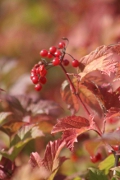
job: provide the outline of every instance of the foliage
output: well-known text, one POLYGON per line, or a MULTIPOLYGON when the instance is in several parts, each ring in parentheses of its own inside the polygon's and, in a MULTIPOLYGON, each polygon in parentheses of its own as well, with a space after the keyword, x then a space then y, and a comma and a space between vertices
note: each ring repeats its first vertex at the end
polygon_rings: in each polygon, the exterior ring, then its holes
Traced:
POLYGON ((54 1, 28 0, 24 1, 20 0, 16 1, 2 0, 0 3, 0 83, 0 179, 3 180, 22 180, 26 179, 47 180, 94 180, 98 179, 111 180, 120 180, 120 174, 119 162, 120 154, 120 63, 120 46, 119 39, 120 25, 119 27, 120 3, 118 0, 105 1, 97 0, 80 1, 68 0, 64 1, 52 0, 54 1), (64 38, 58 43, 59 39, 64 36, 68 38, 64 38), (35 90, 33 88, 32 83, 34 84, 35 90), (36 90, 41 92, 35 92, 36 90))

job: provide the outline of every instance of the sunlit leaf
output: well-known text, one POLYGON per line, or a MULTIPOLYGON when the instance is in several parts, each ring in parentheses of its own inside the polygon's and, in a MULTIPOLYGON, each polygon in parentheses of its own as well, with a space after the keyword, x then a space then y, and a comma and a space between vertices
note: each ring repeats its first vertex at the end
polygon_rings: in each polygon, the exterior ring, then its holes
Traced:
POLYGON ((41 162, 42 160, 40 156, 37 152, 33 152, 32 154, 31 152, 29 163, 30 163, 32 167, 39 167, 43 164, 41 162))
POLYGON ((111 73, 115 73, 117 72, 117 68, 116 67, 119 61, 119 52, 120 50, 118 50, 120 46, 119 42, 118 44, 106 46, 105 45, 103 46, 98 47, 97 49, 93 51, 89 54, 80 59, 80 63, 82 63, 86 66, 85 67, 82 73, 80 73, 80 76, 83 77, 88 73, 95 70, 99 70, 106 74, 108 74, 110 76, 111 73))
POLYGON ((105 174, 108 174, 110 169, 111 169, 112 166, 113 168, 115 161, 114 155, 110 154, 112 155, 109 155, 106 159, 101 162, 100 161, 99 168, 100 170, 104 170, 105 174))

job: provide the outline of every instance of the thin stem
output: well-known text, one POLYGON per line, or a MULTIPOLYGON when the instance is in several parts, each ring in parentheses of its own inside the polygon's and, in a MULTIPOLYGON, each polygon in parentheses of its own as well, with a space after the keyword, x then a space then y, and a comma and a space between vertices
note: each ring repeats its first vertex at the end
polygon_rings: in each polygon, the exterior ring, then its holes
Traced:
POLYGON ((70 75, 68 75, 66 70, 62 64, 60 64, 60 65, 66 76, 70 84, 73 94, 75 94, 78 99, 81 103, 89 116, 90 114, 90 113, 88 109, 84 103, 83 102, 78 93, 76 93, 76 90, 69 76, 70 75))

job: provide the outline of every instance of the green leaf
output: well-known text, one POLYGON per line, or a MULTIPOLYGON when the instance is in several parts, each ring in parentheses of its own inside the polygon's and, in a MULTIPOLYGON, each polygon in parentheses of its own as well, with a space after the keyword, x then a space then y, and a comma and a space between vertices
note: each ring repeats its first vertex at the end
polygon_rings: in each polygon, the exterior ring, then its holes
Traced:
MULTIPOLYGON (((116 167, 115 167, 111 169, 111 170, 116 173, 115 174, 114 178, 117 178, 114 180, 120 179, 120 166, 116 167)), ((113 174, 114 174, 114 173, 113 173, 113 174)))
POLYGON ((104 171, 101 171, 97 169, 93 168, 89 168, 88 179, 89 180, 108 180, 107 177, 103 172, 104 171))
POLYGON ((9 151, 4 151, 4 150, 0 152, 0 154, 1 154, 5 157, 11 160, 12 161, 14 160, 23 148, 29 141, 38 137, 44 136, 43 135, 43 134, 41 130, 40 131, 38 126, 29 125, 27 126, 23 126, 15 135, 12 139, 10 143, 10 149, 7 150, 9 151))
POLYGON ((8 123, 8 119, 6 119, 6 118, 13 113, 10 112, 1 112, 0 115, 0 127, 6 123, 7 121, 8 123))
POLYGON ((114 163, 115 160, 113 155, 112 154, 110 155, 104 160, 99 164, 99 168, 100 170, 104 170, 105 174, 108 174, 111 167, 113 167, 114 163))

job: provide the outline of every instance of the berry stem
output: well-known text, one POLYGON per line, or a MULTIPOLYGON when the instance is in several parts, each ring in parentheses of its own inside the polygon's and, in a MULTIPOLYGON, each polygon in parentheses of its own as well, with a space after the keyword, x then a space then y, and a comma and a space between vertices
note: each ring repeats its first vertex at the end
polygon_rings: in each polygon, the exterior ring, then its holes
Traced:
POLYGON ((68 75, 66 70, 62 64, 60 64, 61 67, 67 78, 67 80, 68 80, 71 87, 72 93, 76 95, 76 96, 83 106, 86 111, 89 116, 90 114, 90 113, 88 109, 84 103, 83 102, 78 93, 77 93, 75 88, 69 76, 70 75, 68 75))

